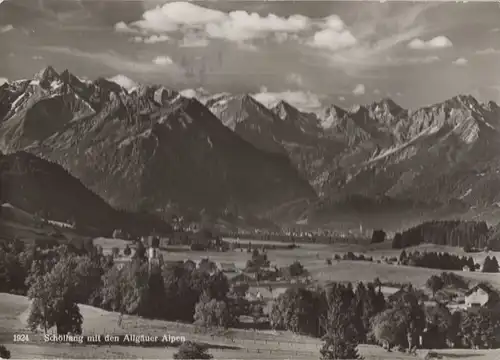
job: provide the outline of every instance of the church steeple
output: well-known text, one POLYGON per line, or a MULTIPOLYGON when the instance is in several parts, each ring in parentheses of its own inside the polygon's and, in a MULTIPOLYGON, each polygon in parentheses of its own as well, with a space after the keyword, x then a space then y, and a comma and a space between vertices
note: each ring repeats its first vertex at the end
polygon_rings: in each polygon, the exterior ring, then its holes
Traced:
POLYGON ((159 270, 161 267, 162 258, 159 249, 159 237, 155 236, 150 236, 148 240, 149 246, 147 252, 150 271, 151 273, 151 270, 159 270))

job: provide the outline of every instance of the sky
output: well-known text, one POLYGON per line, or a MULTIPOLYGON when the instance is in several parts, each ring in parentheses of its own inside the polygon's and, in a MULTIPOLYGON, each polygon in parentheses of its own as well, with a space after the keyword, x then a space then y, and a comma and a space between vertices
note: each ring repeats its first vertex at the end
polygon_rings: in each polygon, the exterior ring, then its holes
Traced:
POLYGON ((208 92, 249 93, 268 105, 282 99, 304 110, 311 111, 333 104, 346 108, 356 104, 367 104, 388 96, 406 108, 415 108, 439 102, 459 94, 470 94, 483 101, 493 100, 500 102, 500 4, 492 2, 435 2, 283 1, 203 1, 179 2, 155 0, 7 0, 0 4, 0 81, 29 78, 45 66, 52 65, 58 72, 67 69, 81 78, 111 77, 149 84, 161 84, 177 90, 192 89, 208 92))

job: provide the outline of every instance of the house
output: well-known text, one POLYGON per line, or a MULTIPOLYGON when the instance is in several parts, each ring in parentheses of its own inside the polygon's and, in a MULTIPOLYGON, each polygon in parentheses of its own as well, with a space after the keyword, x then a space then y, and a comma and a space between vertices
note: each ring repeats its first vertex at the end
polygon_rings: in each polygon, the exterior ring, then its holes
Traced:
POLYGON ((247 283, 255 281, 255 278, 253 278, 243 273, 225 273, 226 276, 231 283, 247 283))
POLYGON ((222 272, 227 273, 234 273, 239 272, 239 270, 234 263, 224 263, 221 262, 217 263, 217 269, 222 272))
POLYGON ((119 269, 122 269, 125 265, 126 264, 130 262, 132 258, 130 257, 118 257, 120 258, 115 258, 113 261, 115 266, 119 269))
POLYGON ((469 309, 471 308, 486 307, 491 307, 499 305, 499 295, 492 289, 488 286, 484 284, 479 284, 468 290, 465 295, 465 307, 469 309))
POLYGON ((465 265, 462 270, 465 272, 470 272, 471 270, 469 266, 467 265, 465 265))

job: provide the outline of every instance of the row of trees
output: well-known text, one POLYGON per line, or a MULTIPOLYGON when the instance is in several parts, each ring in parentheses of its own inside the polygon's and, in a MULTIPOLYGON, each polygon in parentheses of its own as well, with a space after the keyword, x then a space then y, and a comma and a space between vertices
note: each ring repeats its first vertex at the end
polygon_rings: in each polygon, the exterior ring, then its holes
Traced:
MULTIPOLYGON (((355 290, 351 284, 334 283, 324 288, 315 289, 293 288, 288 290, 274 301, 270 315, 270 322, 273 328, 324 338, 325 342, 321 350, 323 359, 357 359, 356 347, 358 343, 379 343, 389 350, 394 347, 412 349, 421 345, 430 348, 458 347, 467 348, 492 348, 500 345, 495 336, 500 327, 500 320, 498 314, 486 309, 475 311, 459 311, 452 314, 446 306, 438 303, 434 306, 424 306, 422 294, 410 285, 403 286, 395 296, 391 296, 387 302, 375 285, 359 283, 355 290)), ((463 287, 461 279, 450 273, 443 273, 428 280, 428 287, 435 279, 439 280, 441 288, 448 283, 463 287)))
POLYGON ((450 270, 462 270, 466 265, 471 271, 475 271, 476 266, 472 257, 463 257, 447 253, 433 252, 421 252, 417 251, 413 252, 407 252, 404 250, 400 253, 399 262, 404 265, 429 268, 433 269, 450 270))
POLYGON ((430 243, 440 245, 456 246, 458 247, 483 249, 488 246, 488 241, 490 233, 488 226, 485 222, 467 221, 460 221, 435 221, 425 222, 395 235, 391 246, 395 249, 400 249, 412 246, 416 246, 425 243, 430 243))

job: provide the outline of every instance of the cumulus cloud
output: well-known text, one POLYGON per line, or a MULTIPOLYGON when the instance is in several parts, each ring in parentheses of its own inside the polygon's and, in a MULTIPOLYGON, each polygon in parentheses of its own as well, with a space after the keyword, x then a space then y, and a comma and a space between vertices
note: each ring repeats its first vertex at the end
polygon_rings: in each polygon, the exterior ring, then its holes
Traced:
POLYGON ((357 96, 365 94, 365 92, 366 90, 364 85, 362 84, 357 84, 352 93, 357 96))
POLYGON ((116 23, 114 27, 115 31, 123 33, 137 33, 139 32, 138 29, 133 28, 128 25, 124 22, 123 21, 121 22, 116 23))
POLYGON ((420 50, 435 49, 452 47, 453 45, 450 39, 445 36, 437 36, 430 40, 426 41, 419 38, 414 39, 408 43, 408 47, 412 49, 420 50))
POLYGON ((205 47, 209 45, 209 40, 205 38, 195 35, 190 34, 190 35, 183 36, 185 37, 177 44, 181 47, 205 47))
POLYGON ((237 41, 242 41, 265 37, 271 33, 290 33, 297 32, 307 29, 311 22, 309 18, 301 15, 292 15, 288 17, 282 17, 272 14, 262 16, 256 13, 249 13, 245 11, 233 11, 228 13, 203 7, 189 2, 171 2, 144 12, 142 19, 129 24, 121 22, 114 27, 119 31, 128 33, 132 29, 145 31, 166 32, 193 30, 203 32, 209 37, 237 41))
POLYGON ((338 98, 339 101, 344 102, 346 100, 345 97, 341 96, 338 98))
POLYGON ((454 65, 463 66, 468 64, 468 60, 464 58, 459 58, 453 61, 453 63, 454 65))
POLYGON ((313 38, 309 41, 309 45, 316 47, 334 51, 337 50, 350 47, 356 45, 358 41, 351 32, 347 29, 345 24, 339 16, 335 15, 331 15, 325 19, 324 28, 314 33, 313 38))
POLYGON ((481 50, 476 51, 476 54, 479 55, 489 55, 500 54, 500 49, 488 48, 487 49, 481 50))
POLYGON ((283 100, 294 106, 300 110, 309 112, 318 110, 322 106, 319 95, 310 92, 298 91, 291 91, 289 90, 281 92, 269 92, 266 87, 262 87, 259 93, 252 95, 255 99, 267 107, 271 107, 277 104, 281 100, 283 100))
POLYGON ((0 77, 0 86, 8 82, 8 79, 4 77, 0 77))
POLYGON ((119 74, 111 78, 108 78, 108 80, 113 82, 119 85, 129 91, 135 87, 139 86, 136 82, 124 75, 119 74))
POLYGON ((9 24, 8 25, 0 26, 0 33, 5 33, 13 30, 14 29, 13 25, 9 24))
POLYGON ((296 73, 292 73, 286 76, 286 82, 293 85, 301 86, 304 86, 304 81, 301 75, 296 73))
POLYGON ((278 43, 283 43, 289 40, 295 40, 295 41, 299 40, 299 35, 296 33, 292 34, 284 32, 278 32, 274 34, 274 40, 278 43))
POLYGON ((167 65, 171 65, 174 63, 172 59, 170 57, 166 56, 158 56, 153 59, 153 63, 157 65, 163 66, 167 65))

